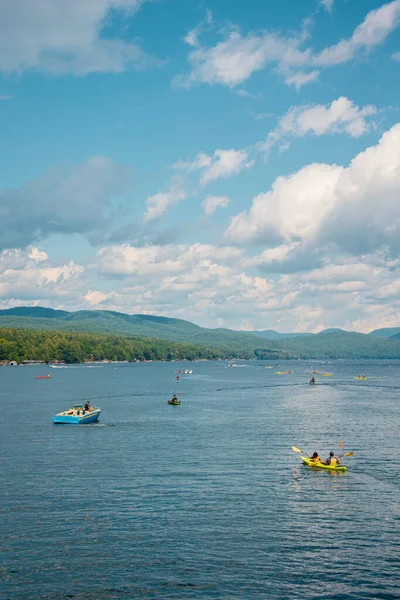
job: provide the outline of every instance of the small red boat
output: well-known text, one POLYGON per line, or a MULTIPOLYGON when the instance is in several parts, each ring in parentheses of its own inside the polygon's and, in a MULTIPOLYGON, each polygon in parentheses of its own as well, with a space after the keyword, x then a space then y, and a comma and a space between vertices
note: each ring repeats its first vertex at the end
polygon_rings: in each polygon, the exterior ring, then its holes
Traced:
POLYGON ((35 376, 35 379, 50 379, 51 377, 51 376, 49 373, 48 375, 44 375, 43 377, 43 375, 35 376))

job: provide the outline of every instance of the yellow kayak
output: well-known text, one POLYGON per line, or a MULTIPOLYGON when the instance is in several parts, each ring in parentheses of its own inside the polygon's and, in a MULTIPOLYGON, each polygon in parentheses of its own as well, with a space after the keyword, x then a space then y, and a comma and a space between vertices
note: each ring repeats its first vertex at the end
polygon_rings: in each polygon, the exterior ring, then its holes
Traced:
POLYGON ((359 380, 363 381, 364 380, 368 380, 368 377, 356 376, 358 377, 354 377, 355 380, 359 380))
POLYGON ((305 457, 301 456, 301 458, 304 464, 308 466, 327 470, 336 471, 346 472, 346 466, 341 465, 337 466, 333 466, 324 464, 319 462, 316 463, 310 459, 305 457))
POLYGON ((333 376, 332 375, 332 373, 323 373, 322 376, 327 377, 333 376))

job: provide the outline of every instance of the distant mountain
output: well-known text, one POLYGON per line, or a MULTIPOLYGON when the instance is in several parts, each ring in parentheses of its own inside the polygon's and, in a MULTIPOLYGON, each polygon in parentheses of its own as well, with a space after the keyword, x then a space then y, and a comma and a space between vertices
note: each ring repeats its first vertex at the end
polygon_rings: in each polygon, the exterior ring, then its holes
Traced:
POLYGON ((144 337, 166 339, 178 342, 187 342, 209 346, 214 346, 253 350, 260 346, 260 339, 255 336, 227 329, 206 329, 184 320, 150 315, 132 315, 111 311, 79 311, 75 312, 57 311, 40 307, 21 308, 17 309, 0 310, 0 327, 27 328, 78 332, 103 333, 140 336, 144 337))
POLYGON ((8 309, 0 310, 0 314, 6 316, 34 317, 35 318, 61 318, 69 315, 68 311, 57 310, 49 308, 39 307, 28 307, 22 306, 8 309))
POLYGON ((392 340, 400 340, 400 332, 398 333, 397 333, 393 335, 388 339, 392 340))
POLYGON ((391 328, 383 328, 372 331, 367 335, 378 337, 385 338, 391 338, 395 335, 399 334, 400 332, 400 327, 395 327, 391 328))
POLYGON ((272 340, 285 339, 308 336, 314 334, 306 333, 281 333, 274 330, 264 330, 262 331, 241 331, 241 333, 245 333, 258 336, 264 339, 272 340))
MULTIPOLYGON (((376 335, 348 332, 338 329, 329 329, 316 334, 281 334, 272 330, 253 332, 243 332, 226 329, 211 329, 203 328, 185 320, 149 315, 132 315, 111 311, 80 311, 76 312, 58 311, 41 307, 22 307, 0 311, 0 327, 23 329, 57 330, 61 331, 114 334, 168 340, 175 342, 185 342, 226 351, 241 353, 245 351, 258 358, 275 356, 285 358, 318 358, 322 359, 333 358, 400 358, 400 337, 392 339, 376 335)), ((393 328, 394 335, 400 332, 400 328, 393 328)))
MULTIPOLYGON (((400 359, 400 339, 386 339, 353 332, 335 331, 337 332, 323 333, 312 336, 304 336, 300 338, 270 341, 267 347, 278 349, 292 358, 313 359, 337 359, 341 358, 354 359, 380 358, 393 359, 400 359)), ((263 350, 255 350, 257 358, 263 358, 263 350)))
POLYGON ((327 328, 327 329, 320 331, 317 335, 322 335, 339 332, 343 332, 346 333, 345 330, 338 328, 327 328))

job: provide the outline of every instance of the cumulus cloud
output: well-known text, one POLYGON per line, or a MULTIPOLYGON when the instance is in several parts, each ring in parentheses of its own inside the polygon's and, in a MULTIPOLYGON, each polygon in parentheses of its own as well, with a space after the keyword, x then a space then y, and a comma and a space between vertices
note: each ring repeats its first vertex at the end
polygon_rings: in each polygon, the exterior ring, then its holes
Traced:
POLYGON ((251 167, 255 162, 250 160, 247 150, 223 149, 217 149, 211 157, 202 151, 191 161, 180 161, 174 164, 174 168, 190 172, 197 171, 201 171, 199 180, 201 185, 206 185, 220 178, 226 178, 239 173, 243 170, 251 167))
POLYGON ((370 125, 367 119, 377 112, 376 106, 369 105, 361 108, 345 97, 341 97, 327 105, 301 106, 291 107, 280 120, 276 129, 270 132, 265 142, 261 147, 264 151, 268 151, 272 146, 278 143, 286 146, 291 138, 301 137, 311 133, 318 136, 330 133, 346 133, 353 137, 358 137, 367 132, 370 125))
POLYGON ((235 260, 242 256, 242 250, 235 247, 224 246, 220 247, 197 243, 192 245, 170 244, 163 246, 147 246, 137 247, 126 244, 101 248, 97 253, 97 265, 101 274, 116 277, 131 276, 149 278, 163 274, 173 275, 213 260, 223 263, 235 260))
POLYGON ((54 306, 60 303, 68 304, 71 300, 74 304, 78 300, 84 279, 84 267, 71 261, 67 264, 57 265, 51 263, 47 254, 36 247, 29 247, 25 249, 10 249, 0 252, 0 304, 4 307, 12 305, 25 303, 29 305, 41 303, 50 306, 54 306))
MULTIPOLYGON (((112 278, 115 287, 112 292, 92 291, 88 293, 87 300, 93 308, 99 308, 139 313, 148 313, 187 318, 204 326, 218 326, 252 329, 275 328, 282 331, 318 331, 332 325, 367 331, 386 323, 394 323, 399 306, 397 279, 400 274, 400 262, 389 258, 384 251, 358 257, 344 256, 333 263, 328 257, 323 264, 307 272, 284 274, 264 272, 263 276, 253 275, 255 261, 245 256, 244 251, 234 247, 219 247, 203 244, 171 245, 140 247, 124 245, 103 248, 98 251, 95 264, 99 274, 104 278, 112 278)), ((262 252, 264 262, 283 259, 295 247, 294 243, 262 252)))
POLYGON ((140 69, 158 64, 156 60, 145 53, 137 43, 102 37, 101 32, 107 24, 106 20, 111 10, 123 12, 130 17, 147 0, 56 0, 14 0, 14 2, 0 2, 0 71, 6 74, 14 72, 20 73, 27 70, 37 70, 56 75, 69 73, 80 75, 92 72, 120 72, 130 67, 140 69))
POLYGON ((59 167, 51 169, 36 179, 31 180, 19 187, 0 192, 0 248, 25 247, 38 239, 53 233, 80 233, 88 235, 103 228, 111 219, 107 212, 112 208, 113 198, 126 189, 129 181, 129 173, 127 169, 116 164, 108 158, 98 156, 91 158, 84 163, 71 167, 59 167))
POLYGON ((205 198, 202 204, 206 216, 212 216, 218 208, 226 208, 230 203, 229 198, 222 196, 216 196, 210 195, 205 198))
POLYGON ((157 219, 164 215, 170 207, 186 199, 189 195, 184 182, 181 178, 177 177, 172 180, 169 191, 164 192, 160 192, 147 198, 146 203, 147 208, 144 217, 144 221, 147 222, 157 219))
MULTIPOLYGON (((198 243, 174 245, 138 247, 130 245, 109 246, 98 249, 89 271, 73 262, 61 265, 53 263, 44 251, 36 247, 8 250, 0 252, 0 306, 4 308, 16 305, 42 305, 73 310, 85 306, 89 308, 115 310, 131 313, 147 313, 186 318, 202 325, 252 329, 274 328, 283 331, 318 331, 328 326, 339 326, 366 332, 378 326, 398 325, 400 261, 383 250, 357 257, 345 256, 333 262, 329 258, 320 266, 308 272, 284 274, 266 272, 261 276, 253 274, 255 262, 245 255, 244 250, 233 246, 216 246, 198 243), (89 273, 95 277, 91 282, 87 280, 89 273)), ((293 243, 265 251, 260 256, 265 262, 283 259, 295 247, 293 243)))
POLYGON ((279 177, 268 192, 260 194, 253 199, 251 209, 240 213, 232 218, 225 234, 227 241, 239 243, 268 243, 275 235, 281 240, 281 244, 290 244, 298 242, 301 250, 332 245, 350 254, 371 253, 384 246, 393 255, 399 250, 400 217, 398 208, 400 199, 400 124, 397 124, 382 136, 378 144, 357 155, 347 167, 314 163, 287 177, 279 177))
MULTIPOLYGON (((226 33, 223 40, 209 48, 201 46, 197 37, 188 54, 190 69, 189 73, 176 77, 173 81, 174 86, 189 87, 197 83, 218 84, 233 88, 238 86, 251 77, 254 72, 264 69, 268 65, 277 67, 283 74, 287 83, 298 87, 316 79, 319 73, 318 68, 329 67, 353 60, 360 52, 369 51, 383 43, 393 30, 398 27, 400 20, 400 0, 395 0, 369 12, 362 23, 358 25, 351 36, 317 53, 310 48, 303 48, 309 33, 304 29, 297 35, 289 37, 270 31, 253 32, 243 35, 234 27, 226 33)), ((324 4, 328 10, 331 6, 332 2, 325 0, 324 4)))
POLYGON ((188 53, 188 58, 191 68, 189 75, 176 77, 172 84, 176 86, 189 87, 195 83, 221 84, 233 88, 247 80, 253 72, 264 69, 267 63, 272 63, 280 61, 288 47, 296 47, 298 43, 296 40, 287 40, 275 34, 266 32, 259 34, 250 33, 243 37, 238 31, 234 30, 228 34, 226 38, 215 46, 210 48, 204 48, 198 45, 188 53))
POLYGON ((253 199, 250 211, 244 211, 233 217, 227 229, 226 234, 227 239, 240 244, 253 243, 263 243, 267 245, 274 245, 277 240, 288 243, 310 237, 315 234, 321 222, 332 210, 334 203, 334 190, 343 168, 324 164, 311 164, 290 176, 277 178, 270 191, 260 194, 253 199))

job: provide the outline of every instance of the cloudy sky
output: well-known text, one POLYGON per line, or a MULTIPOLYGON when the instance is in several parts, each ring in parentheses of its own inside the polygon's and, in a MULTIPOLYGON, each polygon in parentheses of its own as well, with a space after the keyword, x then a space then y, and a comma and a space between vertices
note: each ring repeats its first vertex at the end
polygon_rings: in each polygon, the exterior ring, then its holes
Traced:
POLYGON ((132 313, 151 313, 187 319, 204 326, 287 331, 316 331, 330 326, 367 332, 378 327, 400 325, 400 0, 270 0, 0 0, 0 308, 34 304, 69 310, 106 309, 132 313))

